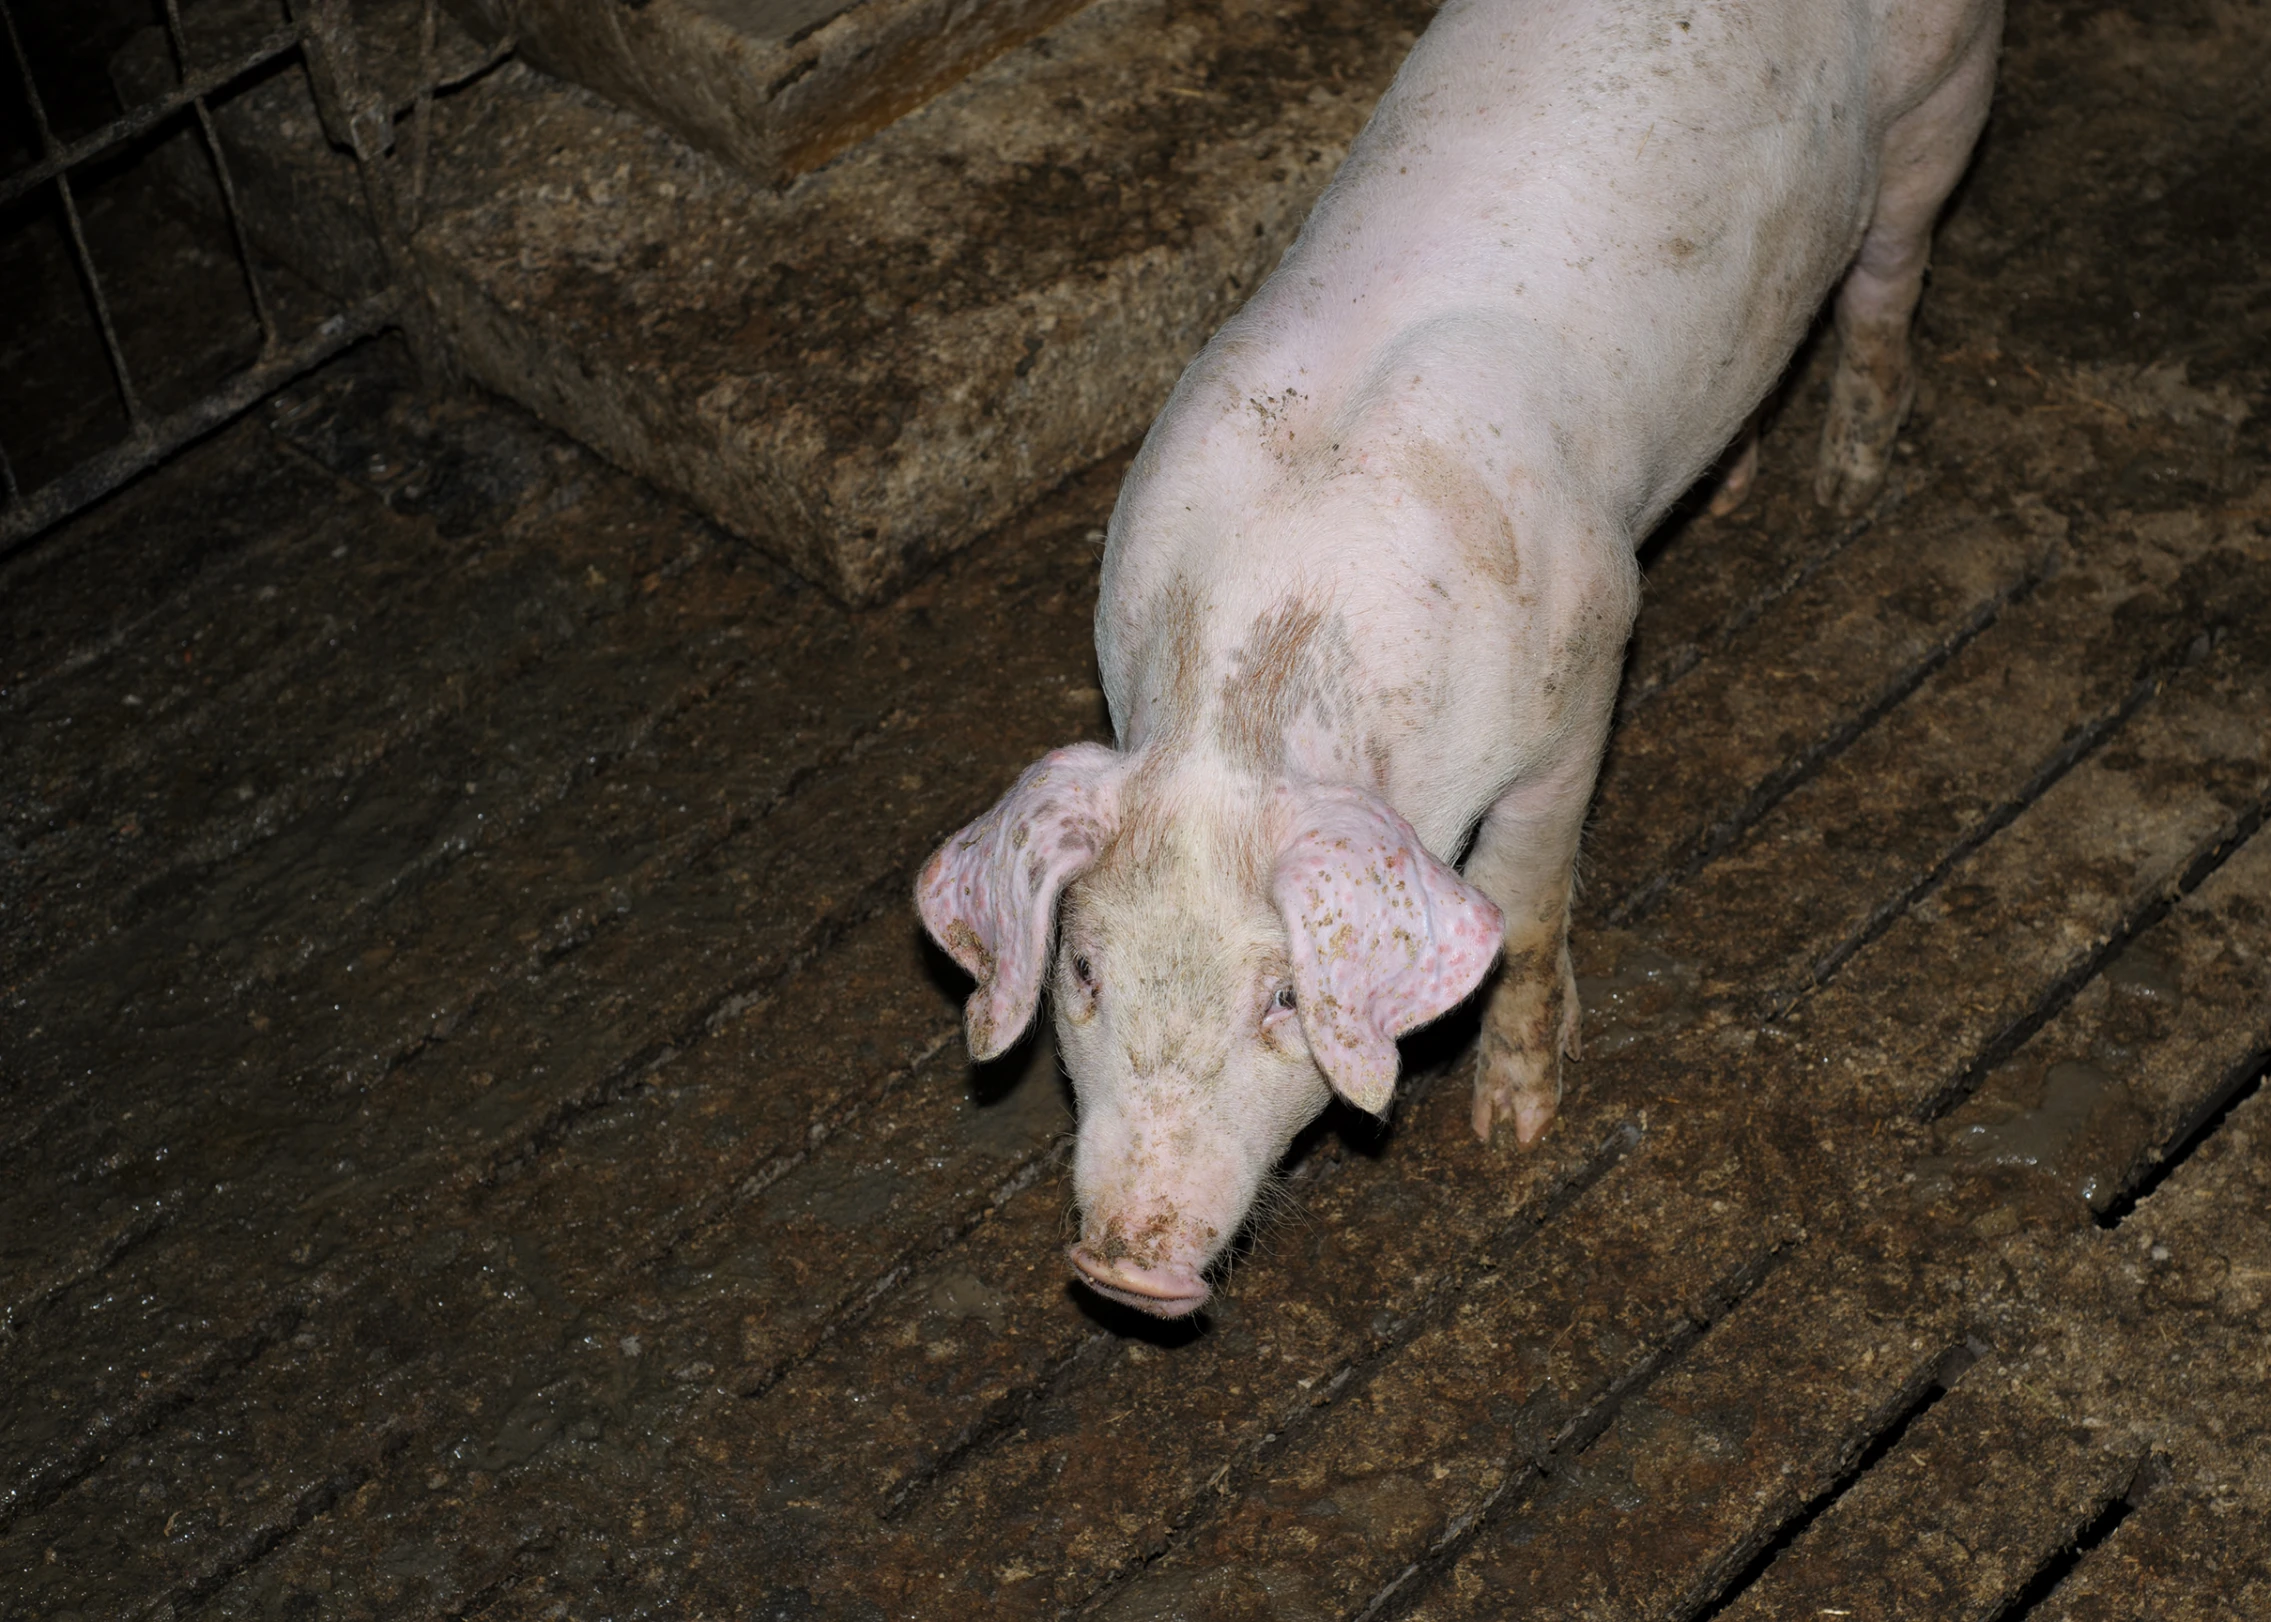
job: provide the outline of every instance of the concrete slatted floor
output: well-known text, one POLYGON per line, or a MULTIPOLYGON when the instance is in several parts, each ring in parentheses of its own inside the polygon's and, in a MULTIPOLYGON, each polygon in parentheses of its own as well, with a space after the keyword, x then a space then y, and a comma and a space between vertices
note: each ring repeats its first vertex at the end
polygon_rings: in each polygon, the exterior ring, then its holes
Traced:
POLYGON ((2271 28, 2259 10, 2123 12, 2021 5, 1984 159, 1948 227, 1923 332, 1927 384, 1893 493, 1865 523, 1832 525, 1804 497, 1820 357, 1795 379, 1750 508, 1662 538, 1589 846, 1586 1043, 1560 1123, 1532 1154, 1470 1139, 1456 1025, 1421 1042, 1391 1131, 1329 1117, 1289 1169, 1293 1212, 1257 1238, 1202 1324, 1166 1330, 1087 1301, 1066 1283, 1065 1096, 1043 1046, 973 1075, 956 1037, 960 983, 917 939, 905 891, 919 860, 1042 749, 1103 728, 1087 645, 1097 536, 1120 470, 1105 465, 887 608, 849 616, 638 485, 495 403, 422 400, 385 348, 354 354, 0 571, 0 972, 8 1179, 0 1198, 0 1616, 299 1616, 2201 1618, 2271 1613, 2271 774, 2271 210, 2271 28))

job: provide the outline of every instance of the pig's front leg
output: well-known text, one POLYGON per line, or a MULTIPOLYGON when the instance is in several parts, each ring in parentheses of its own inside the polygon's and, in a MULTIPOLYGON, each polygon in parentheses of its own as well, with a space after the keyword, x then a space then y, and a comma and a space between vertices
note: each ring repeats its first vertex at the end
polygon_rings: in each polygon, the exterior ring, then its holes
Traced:
POLYGON ((1815 476, 1816 500, 1842 514, 1855 513, 1876 495, 1886 478, 1896 438, 1915 392, 1910 356, 1910 330, 1926 272, 1933 224, 1967 164, 1991 103, 2001 5, 1972 5, 1975 32, 1956 56, 1950 73, 1924 101, 1894 123, 1884 141, 1879 195, 1860 250, 1838 294, 1835 318, 1840 348, 1815 476))
POLYGON ((1516 787, 1487 814, 1465 869, 1465 878, 1499 906, 1505 918, 1504 957, 1487 1000, 1478 1047, 1472 1118, 1476 1134, 1487 1143, 1497 1122, 1508 1121, 1522 1147, 1536 1143, 1553 1120, 1561 1094, 1560 1060, 1578 1055, 1580 1012, 1568 942, 1569 916, 1575 892, 1574 864, 1599 752, 1597 744, 1548 780, 1516 787))

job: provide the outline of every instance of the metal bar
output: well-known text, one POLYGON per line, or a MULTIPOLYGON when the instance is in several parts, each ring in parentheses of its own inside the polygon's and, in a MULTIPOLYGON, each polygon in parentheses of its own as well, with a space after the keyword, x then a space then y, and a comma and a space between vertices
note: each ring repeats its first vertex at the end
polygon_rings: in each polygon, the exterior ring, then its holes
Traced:
POLYGON ((436 98, 478 81, 514 54, 517 49, 517 28, 510 28, 472 66, 453 76, 445 77, 439 73, 439 0, 424 0, 421 29, 421 61, 418 87, 410 102, 394 108, 398 116, 406 114, 412 119, 412 170, 409 229, 413 234, 423 219, 433 102, 436 98))
POLYGON ((128 440, 82 463, 0 512, 0 556, 6 555, 49 526, 86 507, 131 478, 241 414, 273 391, 363 339, 394 323, 399 295, 391 288, 322 323, 309 337, 277 349, 184 411, 143 424, 128 440))
POLYGON ((305 35, 303 52, 318 110, 327 129, 353 151, 372 222, 392 282, 404 291, 397 316, 422 378, 431 386, 452 387, 459 377, 454 357, 442 337, 426 295, 422 271, 409 247, 397 178, 382 159, 394 146, 393 111, 365 82, 346 0, 292 0, 293 12, 305 35))
MULTIPOLYGON (((289 10, 302 35, 303 55, 320 118, 331 141, 353 153, 360 165, 366 158, 377 159, 393 147, 391 111, 378 104, 384 99, 369 94, 363 82, 358 44, 345 0, 289 0, 289 10)), ((383 228, 393 220, 390 207, 379 222, 383 228)), ((381 178, 380 185, 391 204, 391 191, 381 178)), ((379 199, 370 199, 376 211, 379 199)))
MULTIPOLYGON (((101 282, 86 244, 83 227, 67 175, 59 172, 54 178, 77 263, 95 313, 129 424, 139 429, 143 422, 143 414, 101 282)), ((43 151, 52 157, 58 147, 9 5, 0 0, 0 23, 4 25, 43 151)))
MULTIPOLYGON (((222 195, 225 215, 234 240, 246 289, 262 334, 262 353, 272 350, 278 340, 277 330, 259 281, 241 207, 214 119, 204 98, 192 102, 222 195)), ((164 12, 179 75, 184 81, 189 77, 190 58, 186 36, 180 17, 179 0, 164 0, 164 12)))
POLYGON ((41 143, 43 153, 52 154, 57 147, 45 113, 43 101, 38 93, 28 57, 13 19, 12 11, 4 1, 0 0, 0 24, 4 24, 12 53, 17 63, 20 77, 41 143))
MULTIPOLYGON (((446 94, 472 84, 500 65, 516 52, 518 43, 517 29, 506 33, 474 64, 456 75, 445 78, 437 76, 432 79, 431 89, 434 95, 446 94)), ((408 110, 408 105, 395 109, 398 113, 408 110)))
POLYGON ((68 145, 51 149, 40 162, 0 182, 0 207, 112 147, 124 143, 271 60, 289 53, 300 44, 300 29, 295 25, 275 32, 250 51, 221 66, 201 72, 165 96, 141 106, 68 145))
POLYGON ((407 227, 413 234, 422 222, 426 187, 427 165, 434 85, 437 75, 438 30, 437 21, 438 0, 425 0, 421 11, 420 61, 418 85, 412 111, 412 167, 407 227))
POLYGON ((145 419, 143 409, 131 376, 107 298, 86 243, 83 226, 67 175, 58 175, 54 182, 61 200, 77 265, 85 282, 129 424, 139 428, 145 419))
POLYGON ((41 161, 0 182, 0 207, 53 181, 65 211, 76 263, 86 283, 131 425, 126 439, 25 495, 3 449, 0 454, 0 557, 237 416, 266 396, 360 340, 388 327, 401 328, 432 382, 453 381, 452 358, 442 343, 405 233, 401 178, 386 162, 399 116, 414 119, 410 204, 423 206, 434 98, 484 77, 517 50, 517 30, 498 42, 470 69, 443 79, 438 71, 439 27, 436 0, 426 0, 422 19, 420 79, 411 96, 397 109, 364 80, 347 0, 290 0, 291 23, 225 63, 192 74, 179 0, 163 0, 165 19, 181 82, 177 88, 65 146, 49 125, 7 0, 0 0, 0 12, 43 146, 41 161), (164 418, 147 418, 134 390, 68 178, 72 168, 143 134, 186 108, 193 112, 212 162, 264 343, 258 360, 197 402, 164 418), (293 343, 281 340, 258 278, 239 196, 210 103, 215 93, 298 48, 328 134, 354 155, 369 214, 387 259, 391 285, 293 343))

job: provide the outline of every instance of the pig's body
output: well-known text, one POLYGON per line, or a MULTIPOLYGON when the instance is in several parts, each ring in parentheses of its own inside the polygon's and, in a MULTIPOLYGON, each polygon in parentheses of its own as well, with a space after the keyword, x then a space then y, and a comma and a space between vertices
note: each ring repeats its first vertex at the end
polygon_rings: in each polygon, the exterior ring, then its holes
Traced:
POLYGON ((1393 1038, 1471 992, 1502 940, 1506 963, 1486 1009, 1474 1107, 1478 1132, 1507 1117, 1527 1142, 1549 1122, 1577 1012, 1565 946, 1572 866, 1638 593, 1633 546, 1736 436, 1846 267, 1841 360, 1817 488, 1846 506, 1874 491, 1907 397, 1906 336, 1932 220, 1985 118, 2000 15, 1994 0, 1771 0, 1749 5, 1453 0, 1430 27, 1281 266, 1188 370, 1129 475, 1111 525, 1098 617, 1098 655, 1121 749, 1060 751, 933 861, 921 895, 933 931, 982 981, 970 1018, 974 1048, 1000 1047, 1029 1019, 1060 893, 1065 917, 1054 965, 1061 1047, 1081 1097, 1078 1266, 1104 1293, 1171 1314, 1205 1299, 1200 1270, 1230 1239, 1268 1168, 1333 1087, 1366 1108, 1384 1109, 1394 1076, 1393 1038), (1474 834, 1463 880, 1446 866, 1474 834))

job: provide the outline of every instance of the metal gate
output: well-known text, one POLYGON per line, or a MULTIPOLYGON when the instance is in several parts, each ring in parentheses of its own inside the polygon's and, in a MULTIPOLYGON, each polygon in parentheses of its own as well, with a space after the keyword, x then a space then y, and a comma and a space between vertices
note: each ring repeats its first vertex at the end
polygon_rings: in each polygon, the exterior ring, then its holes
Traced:
POLYGON ((0 17, 40 153, 35 161, 0 180, 0 210, 52 185, 81 287, 100 338, 127 428, 121 438, 33 488, 22 488, 4 444, 0 444, 0 555, 8 552, 248 409, 295 378, 366 337, 391 328, 404 334, 428 378, 451 373, 409 243, 423 201, 434 96, 480 77, 512 53, 510 34, 470 69, 444 78, 437 65, 438 0, 423 0, 418 76, 407 100, 379 94, 364 68, 349 0, 290 0, 281 24, 252 47, 217 63, 195 64, 179 0, 160 0, 178 85, 82 136, 59 139, 41 94, 42 65, 33 60, 9 0, 0 0, 0 17), (171 411, 153 413, 128 364, 105 284, 90 253, 73 175, 156 130, 186 110, 191 114, 218 188, 228 233, 260 333, 258 354, 200 397, 171 411), (276 63, 305 74, 328 141, 353 155, 369 227, 381 248, 385 272, 380 288, 359 298, 328 300, 326 313, 305 331, 283 331, 253 249, 213 108, 247 81, 276 63))

